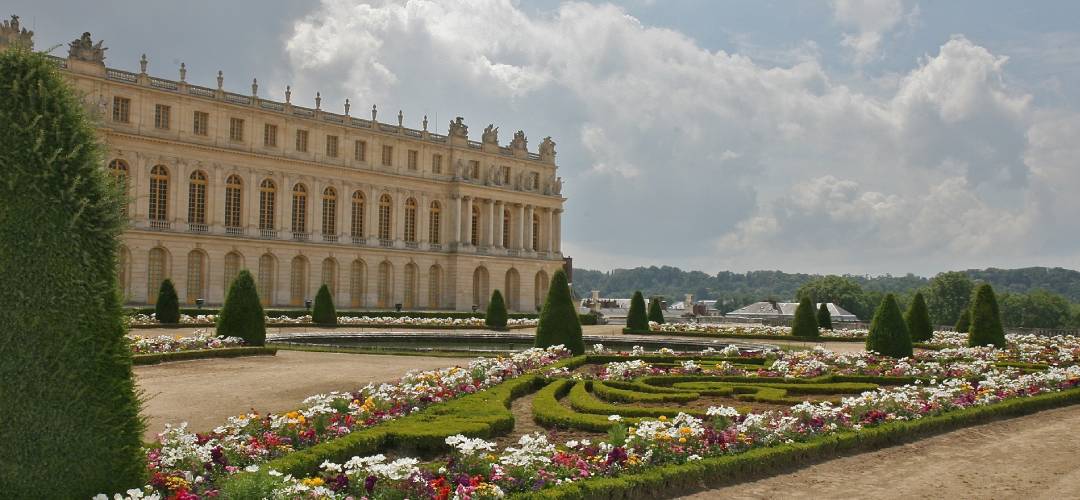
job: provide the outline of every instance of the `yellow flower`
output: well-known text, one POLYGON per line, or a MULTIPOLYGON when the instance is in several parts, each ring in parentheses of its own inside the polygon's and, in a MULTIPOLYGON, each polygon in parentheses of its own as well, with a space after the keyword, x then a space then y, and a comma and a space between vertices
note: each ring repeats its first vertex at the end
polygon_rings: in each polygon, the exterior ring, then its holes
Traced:
POLYGON ((688 440, 684 437, 680 437, 678 441, 681 443, 686 443, 687 441, 688 440))
POLYGON ((682 434, 689 434, 693 431, 688 427, 682 427, 679 432, 682 434))
POLYGON ((657 419, 660 421, 667 421, 667 417, 662 415, 657 419))
POLYGON ((324 479, 317 477, 312 478, 306 478, 300 481, 301 483, 307 486, 312 487, 322 486, 324 483, 324 479))

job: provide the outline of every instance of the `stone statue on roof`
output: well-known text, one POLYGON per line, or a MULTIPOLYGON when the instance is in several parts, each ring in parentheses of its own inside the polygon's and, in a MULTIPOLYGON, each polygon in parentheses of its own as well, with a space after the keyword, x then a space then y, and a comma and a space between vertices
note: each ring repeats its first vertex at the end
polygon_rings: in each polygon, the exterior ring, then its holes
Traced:
POLYGON ((550 136, 544 138, 539 147, 539 153, 542 159, 553 159, 556 153, 555 150, 555 143, 550 136))
POLYGON ((34 48, 32 39, 34 32, 20 27, 19 17, 16 15, 12 15, 11 20, 0 23, 0 47, 19 45, 30 49, 34 48))
POLYGON ((515 132, 514 136, 510 144, 511 149, 518 149, 523 150, 527 148, 527 140, 525 134, 522 130, 518 130, 520 131, 515 132))
POLYGON ((95 63, 103 63, 104 59, 104 52, 108 49, 102 46, 103 40, 99 40, 96 44, 92 43, 90 32, 84 32, 80 38, 69 43, 69 57, 78 60, 95 63))
POLYGON ((449 127, 449 135, 453 137, 467 138, 468 134, 468 126, 464 124, 462 117, 458 116, 456 119, 451 121, 449 127))
POLYGON ((482 142, 486 144, 491 144, 498 145, 498 128, 493 125, 494 124, 489 124, 484 130, 482 137, 482 142))

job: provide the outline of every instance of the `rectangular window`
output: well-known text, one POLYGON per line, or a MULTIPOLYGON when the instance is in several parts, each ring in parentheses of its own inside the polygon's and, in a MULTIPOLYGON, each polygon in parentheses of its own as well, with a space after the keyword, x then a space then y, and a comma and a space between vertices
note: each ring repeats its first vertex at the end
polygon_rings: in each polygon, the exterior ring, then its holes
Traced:
POLYGON ((208 132, 209 114, 205 112, 195 111, 193 115, 193 134, 201 136, 207 136, 208 132))
POLYGON ((113 108, 113 121, 117 122, 128 123, 130 122, 130 106, 131 102, 130 99, 121 97, 114 97, 113 108))
POLYGON ((366 142, 362 140, 356 140, 354 147, 354 160, 362 162, 366 161, 366 142))
POLYGON ((238 142, 242 142, 244 137, 244 120, 237 118, 230 118, 230 132, 229 136, 231 141, 238 142))
POLYGON ((155 106, 155 114, 154 125, 156 129, 167 130, 170 128, 170 121, 171 107, 167 105, 157 104, 155 106))
POLYGON ((295 149, 299 152, 308 152, 308 130, 297 130, 296 133, 295 149))
POLYGON ((511 180, 511 172, 510 167, 506 166, 502 166, 500 172, 500 185, 509 185, 511 180))
POLYGON ((382 148, 382 166, 393 166, 393 147, 385 144, 382 148))
POLYGON ((480 162, 477 160, 469 160, 469 168, 468 172, 467 177, 473 179, 480 179, 480 162))
POLYGON ((409 150, 408 153, 407 165, 409 170, 418 170, 418 150, 409 150))
POLYGON ((327 135, 326 138, 326 155, 331 158, 336 158, 338 155, 338 136, 327 135))
POLYGON ((277 126, 273 124, 264 124, 264 147, 277 147, 277 126))
POLYGON ((442 155, 438 154, 434 154, 432 158, 432 173, 437 174, 442 174, 442 155))

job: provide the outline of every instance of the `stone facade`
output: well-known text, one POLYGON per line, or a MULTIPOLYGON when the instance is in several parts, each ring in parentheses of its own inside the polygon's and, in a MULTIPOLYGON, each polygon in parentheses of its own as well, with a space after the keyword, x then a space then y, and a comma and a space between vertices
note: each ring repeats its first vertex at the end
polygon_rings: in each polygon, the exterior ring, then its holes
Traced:
POLYGON ((447 136, 427 131, 427 117, 419 130, 405 127, 400 111, 395 124, 379 123, 374 105, 369 119, 353 117, 347 100, 342 114, 325 111, 318 95, 313 109, 292 104, 291 89, 282 102, 260 98, 254 80, 249 94, 226 92, 221 71, 214 88, 188 84, 183 63, 178 81, 152 77, 144 55, 138 74, 105 67, 103 47, 85 35, 71 43, 69 58, 54 59, 94 113, 100 115, 100 135, 108 151, 104 167, 127 184, 131 228, 124 233, 119 276, 128 303, 153 303, 161 279, 172 278, 183 302, 190 304, 200 297, 209 305, 221 304, 230 278, 246 267, 256 278, 264 303, 273 306, 301 306, 324 283, 330 284, 338 308, 386 308, 467 310, 485 306, 492 289, 502 289, 512 310, 533 311, 544 298, 551 274, 562 265, 560 233, 563 202, 552 140, 546 138, 537 153, 527 152, 525 134, 519 130, 509 148, 497 144, 497 128, 489 126, 482 142, 470 141, 462 118, 452 121, 447 136))

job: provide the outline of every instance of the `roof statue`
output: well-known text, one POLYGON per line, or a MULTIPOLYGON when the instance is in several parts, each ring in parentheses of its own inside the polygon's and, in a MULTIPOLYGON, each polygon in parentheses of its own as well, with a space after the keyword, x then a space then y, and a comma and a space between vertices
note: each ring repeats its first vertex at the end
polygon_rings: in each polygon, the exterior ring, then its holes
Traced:
POLYGON ((485 144, 491 144, 498 145, 498 128, 493 125, 494 124, 489 124, 484 130, 482 137, 482 142, 485 144))
POLYGON ((16 15, 12 15, 11 20, 0 23, 0 47, 18 45, 24 46, 29 49, 33 49, 33 31, 28 30, 20 27, 19 17, 16 15))
POLYGON ((542 160, 546 160, 550 159, 553 160, 556 153, 555 150, 555 143, 549 135, 548 137, 545 137, 539 147, 539 153, 542 160))
POLYGON ((464 124, 462 117, 458 116, 456 119, 451 121, 449 127, 449 135, 453 137, 467 138, 468 134, 468 126, 464 124))
POLYGON ((522 130, 518 130, 520 131, 515 132, 514 136, 510 144, 511 149, 519 149, 523 150, 527 148, 527 140, 525 134, 522 130))
POLYGON ((99 40, 96 44, 92 43, 90 32, 84 32, 80 38, 69 43, 69 57, 73 59, 94 63, 99 63, 104 64, 104 52, 108 49, 102 46, 103 40, 99 40))

